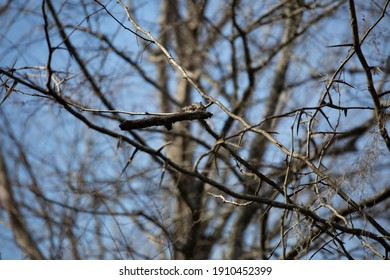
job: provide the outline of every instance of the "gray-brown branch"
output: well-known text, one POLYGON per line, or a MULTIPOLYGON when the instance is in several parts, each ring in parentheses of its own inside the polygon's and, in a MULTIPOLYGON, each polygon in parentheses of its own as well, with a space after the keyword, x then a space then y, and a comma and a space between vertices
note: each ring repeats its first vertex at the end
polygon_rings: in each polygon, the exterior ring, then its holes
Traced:
POLYGON ((212 113, 204 111, 191 111, 187 112, 179 112, 171 115, 165 116, 156 116, 133 120, 127 120, 122 123, 119 127, 123 130, 128 130, 144 128, 155 126, 165 126, 168 130, 172 130, 172 124, 179 121, 189 121, 198 119, 206 119, 211 117, 212 113))

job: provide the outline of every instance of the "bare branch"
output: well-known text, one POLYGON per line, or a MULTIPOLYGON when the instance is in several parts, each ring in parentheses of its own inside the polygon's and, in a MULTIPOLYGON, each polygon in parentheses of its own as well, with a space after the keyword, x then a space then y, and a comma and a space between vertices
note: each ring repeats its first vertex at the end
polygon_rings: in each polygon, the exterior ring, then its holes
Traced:
POLYGON ((136 129, 145 128, 153 126, 165 126, 168 130, 172 130, 172 124, 176 122, 182 121, 186 121, 200 119, 206 119, 211 117, 213 115, 209 112, 201 111, 195 111, 193 112, 182 112, 171 114, 167 116, 159 116, 134 120, 128 120, 123 122, 120 126, 121 130, 129 130, 136 129))
MULTIPOLYGON (((361 43, 359 37, 358 25, 356 15, 354 0, 349 0, 349 4, 351 21, 351 26, 353 38, 353 43, 356 54, 362 66, 366 76, 367 84, 367 88, 370 94, 374 104, 376 117, 378 124, 378 128, 381 135, 386 145, 389 152, 390 152, 390 138, 387 131, 386 126, 386 118, 374 84, 371 71, 372 69, 368 64, 364 55, 361 48, 361 43)), ((384 6, 381 15, 372 27, 373 28, 377 25, 382 18, 384 18, 384 14, 390 1, 387 1, 384 6)))

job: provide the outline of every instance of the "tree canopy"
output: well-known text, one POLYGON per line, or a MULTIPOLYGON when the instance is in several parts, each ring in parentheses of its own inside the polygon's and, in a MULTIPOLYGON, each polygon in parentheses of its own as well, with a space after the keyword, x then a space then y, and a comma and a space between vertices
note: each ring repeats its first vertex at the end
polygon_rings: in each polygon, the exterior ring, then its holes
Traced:
POLYGON ((389 1, 331 0, 256 0, 88 1, 13 1, 7 0, 0 7, 0 82, 0 251, 2 258, 57 259, 388 259, 390 247, 390 184, 389 90, 390 64, 389 1))

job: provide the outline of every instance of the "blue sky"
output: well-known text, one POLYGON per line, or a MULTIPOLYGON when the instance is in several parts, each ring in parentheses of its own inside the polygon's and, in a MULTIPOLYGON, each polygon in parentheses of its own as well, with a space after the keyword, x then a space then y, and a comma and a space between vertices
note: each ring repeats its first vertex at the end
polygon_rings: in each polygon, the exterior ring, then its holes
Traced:
MULTIPOLYGON (((85 167, 85 176, 109 181, 122 180, 120 174, 124 165, 122 151, 118 151, 117 142, 105 137, 99 138, 98 133, 87 129, 83 124, 75 122, 72 116, 50 101, 14 92, 0 108, 2 117, 7 119, 15 136, 29 152, 31 162, 41 166, 42 170, 34 170, 43 186, 50 186, 47 196, 53 199, 63 199, 67 192, 61 188, 63 181, 56 181, 55 173, 67 170, 73 170, 75 178, 69 179, 77 182, 77 171, 85 167), (98 160, 103 162, 97 170, 88 169, 88 164, 98 160), (89 152, 87 143, 92 143, 99 152, 97 156, 89 152), (82 161, 87 154, 87 162, 82 161)), ((35 73, 26 77, 40 81, 42 87, 45 82, 45 72, 38 67, 44 67, 47 59, 47 46, 44 40, 40 1, 13 1, 10 9, 2 18, 0 25, 0 67, 37 67, 32 72, 30 68, 18 73, 35 73), (28 12, 20 13, 21 8, 28 12)), ((349 28, 349 21, 345 18, 347 6, 345 5, 337 16, 320 24, 310 32, 305 43, 297 47, 295 60, 301 62, 293 65, 288 74, 291 81, 299 81, 307 77, 310 71, 331 75, 334 70, 348 54, 347 49, 327 49, 323 46, 350 42, 350 37, 343 37, 349 28)), ((104 83, 107 93, 115 94, 116 109, 134 111, 157 111, 159 104, 154 88, 135 75, 132 68, 122 69, 123 62, 115 56, 110 56, 104 59, 97 59, 90 64, 93 71, 106 74, 107 78, 104 83)), ((147 63, 147 55, 141 42, 131 33, 120 28, 116 22, 108 17, 93 16, 89 21, 84 20, 83 12, 75 8, 73 14, 69 10, 63 9, 67 16, 63 15, 62 19, 66 23, 97 26, 111 38, 113 43, 119 46, 147 71, 152 75, 154 68, 147 63)), ((55 51, 53 64, 57 69, 71 71, 75 76, 66 94, 70 96, 78 96, 93 109, 103 108, 102 103, 83 91, 82 79, 77 78, 80 70, 73 66, 74 62, 65 49, 55 51)), ((340 97, 344 104, 364 105, 370 102, 362 76, 351 76, 345 74, 345 78, 357 85, 356 90, 342 85, 340 97)), ((157 35, 158 1, 134 1, 137 11, 137 18, 144 29, 157 35)), ((300 104, 315 105, 318 100, 315 95, 322 81, 318 80, 303 85, 286 97, 291 110, 300 104)), ((0 224, 0 252, 3 259, 20 259, 22 254, 12 241, 11 233, 0 224)), ((375 35, 367 43, 367 57, 371 63, 379 63, 390 54, 388 41, 375 42, 375 35)), ((149 157, 143 154, 137 154, 140 163, 132 169, 135 177, 148 167, 152 169, 150 175, 151 183, 161 175, 161 170, 153 170, 154 166, 149 166, 149 157)), ((273 73, 265 70, 257 85, 256 99, 260 100, 266 96, 273 73)), ((86 50, 95 50, 100 47, 95 40, 85 39, 81 31, 72 33, 71 39, 86 50)), ((349 111, 347 117, 341 115, 342 123, 346 128, 368 117, 369 113, 363 114, 359 111, 349 111)), ((122 9, 113 0, 106 7, 129 27, 122 9)), ((253 106, 247 117, 253 124, 260 120, 262 107, 260 103, 253 106)), ((271 150, 268 158, 270 166, 284 157, 280 151, 271 150)), ((11 142, 1 140, 4 150, 17 159, 17 151, 10 146, 11 142)), ((117 130, 117 122, 96 117, 96 121, 109 127, 117 130)), ((230 54, 224 52, 228 47, 223 46, 214 53, 227 62, 230 54)), ((12 169, 18 164, 10 163, 10 172, 18 172, 28 181, 27 171, 22 168, 12 169)), ((290 139, 290 130, 285 134, 281 133, 275 137, 288 146, 290 139)), ((119 237, 115 222, 108 218, 101 221, 112 227, 112 233, 119 237)), ((388 17, 381 24, 382 33, 376 34, 377 38, 388 32, 388 17)), ((140 182, 134 181, 126 186, 129 192, 142 187, 140 182)), ((155 135, 150 145, 158 149, 162 141, 155 135)), ((388 158, 378 153, 373 160, 388 163, 388 158)), ((211 106, 216 119, 225 117, 218 109, 211 106)), ((359 144, 364 148, 369 147, 373 140, 369 138, 359 144)), ((88 230, 91 225, 86 222, 80 224, 80 231, 88 230)), ((373 19, 366 17, 363 13, 359 13, 360 18, 371 24, 373 19)), ((53 37, 53 45, 63 47, 58 37, 53 37)), ((369 191, 357 189, 356 196, 366 195, 369 191)), ((138 201, 133 209, 148 204, 144 201, 138 201)), ((289 128, 292 120, 288 119, 281 124, 289 128)), ((29 223, 36 231, 42 224, 29 223)), ((115 184, 107 182, 107 188, 115 190, 115 184)), ((194 101, 201 101, 200 95, 193 94, 194 101)), ((346 167, 352 169, 356 162, 352 160, 346 167)), ((353 58, 349 64, 358 66, 357 60, 353 58)), ((210 71, 210 75, 222 75, 216 70, 210 71)), ((273 42, 271 35, 264 44, 273 42)), ((240 89, 244 88, 246 84, 244 77, 240 89)), ((210 95, 217 96, 218 92, 210 91, 210 95)), ((85 243, 94 236, 88 234, 85 243)), ((378 171, 385 175, 389 175, 386 170, 378 171)), ((81 199, 79 203, 90 203, 81 199)), ((125 229, 132 228, 126 223, 125 229)), ((129 157, 133 150, 127 152, 129 157)), ((31 95, 35 92, 27 90, 31 95)), ((27 89, 21 86, 22 91, 27 89)), ((380 79, 379 75, 374 78, 380 79)))

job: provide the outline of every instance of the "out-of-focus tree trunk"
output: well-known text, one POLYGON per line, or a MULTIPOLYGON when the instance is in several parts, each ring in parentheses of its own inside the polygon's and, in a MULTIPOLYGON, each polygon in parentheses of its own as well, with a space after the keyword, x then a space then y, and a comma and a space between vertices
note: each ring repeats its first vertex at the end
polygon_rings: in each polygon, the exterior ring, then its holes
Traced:
MULTIPOLYGON (((175 259, 186 259, 199 258, 196 248, 199 237, 199 225, 201 222, 201 212, 203 184, 185 174, 180 174, 172 172, 173 179, 172 188, 176 194, 176 211, 174 237, 176 244, 175 259)), ((200 48, 193 46, 198 46, 198 39, 199 11, 197 6, 189 1, 187 4, 188 12, 187 18, 183 18, 178 9, 179 6, 177 1, 162 1, 162 5, 160 19, 160 31, 163 37, 163 41, 169 45, 176 54, 183 67, 189 71, 193 71, 202 69, 200 48), (169 36, 170 42, 165 38, 169 36)), ((193 165, 193 157, 194 147, 189 138, 191 134, 191 123, 187 122, 179 122, 174 125, 172 130, 166 136, 166 140, 169 144, 166 148, 168 157, 173 161, 183 167, 188 167, 193 165)), ((167 104, 168 99, 162 93, 161 98, 162 110, 169 108, 172 110, 180 110, 182 107, 190 105, 192 101, 192 89, 189 83, 178 73, 175 78, 174 92, 172 95, 177 104, 167 104)), ((158 68, 160 78, 167 77, 165 65, 158 68)), ((159 81, 165 84, 169 81, 159 81)))
POLYGON ((14 236, 15 240, 19 246, 25 254, 27 258, 35 260, 43 259, 43 256, 32 237, 23 217, 23 215, 20 211, 16 201, 13 196, 13 191, 11 187, 11 184, 8 178, 8 173, 3 156, 2 150, 0 148, 0 206, 7 212, 9 220, 10 227, 14 236))
MULTIPOLYGON (((260 119, 265 119, 276 114, 278 104, 286 84, 286 76, 293 53, 293 49, 295 44, 294 39, 301 22, 301 15, 293 16, 292 14, 299 6, 293 1, 285 6, 286 16, 283 27, 284 32, 280 40, 280 45, 285 45, 277 58, 272 79, 269 94, 265 102, 264 111, 260 119)), ((258 218, 261 237, 260 250, 265 251, 265 246, 269 246, 269 244, 265 244, 265 240, 270 240, 265 236, 267 233, 268 215, 266 206, 259 207, 259 205, 252 206, 239 209, 238 213, 232 228, 232 233, 229 246, 230 249, 227 256, 228 259, 238 259, 244 257, 243 253, 245 232, 252 219, 258 218)), ((263 169, 262 161, 266 151, 267 139, 261 135, 256 135, 252 141, 249 152, 249 160, 256 169, 263 169)), ((276 121, 268 121, 263 123, 261 129, 268 131, 272 131, 276 125, 276 121)), ((273 192, 268 189, 259 192, 258 195, 273 198, 273 192)), ((256 192, 257 184, 248 183, 248 190, 253 193, 256 192)))

